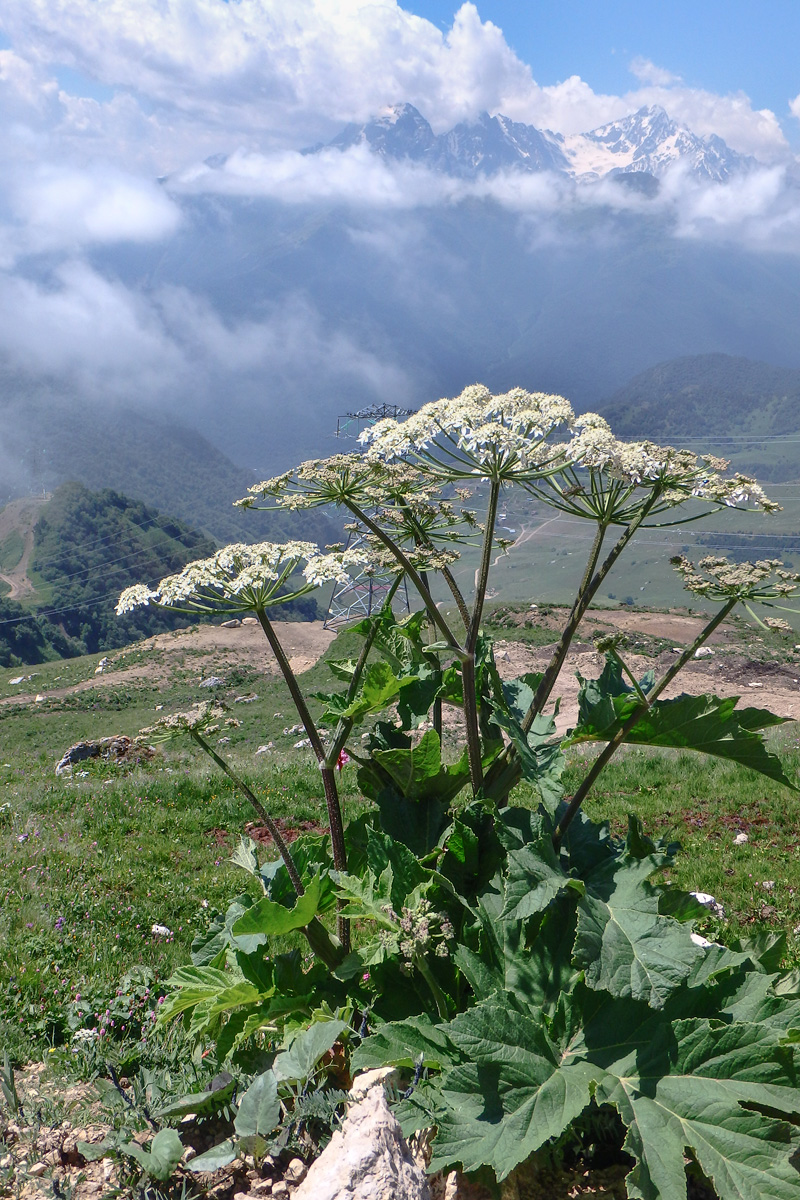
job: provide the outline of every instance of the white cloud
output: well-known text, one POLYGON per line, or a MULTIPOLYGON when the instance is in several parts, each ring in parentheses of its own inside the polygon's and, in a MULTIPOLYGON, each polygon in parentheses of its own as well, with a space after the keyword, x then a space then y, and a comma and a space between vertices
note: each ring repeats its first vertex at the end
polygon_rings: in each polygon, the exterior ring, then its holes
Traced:
POLYGON ((668 69, 638 57, 631 66, 641 86, 621 96, 598 94, 577 75, 543 88, 507 44, 499 27, 482 20, 474 3, 463 3, 446 33, 391 0, 369 3, 359 0, 263 0, 98 0, 4 0, 0 23, 13 43, 14 62, 7 64, 20 98, 32 80, 63 64, 118 91, 107 101, 61 94, 50 131, 70 145, 83 139, 94 153, 108 153, 116 142, 128 163, 149 157, 161 172, 213 151, 240 145, 256 151, 327 137, 347 120, 362 121, 389 102, 408 101, 419 107, 438 132, 485 110, 566 133, 583 132, 655 102, 701 134, 716 132, 740 151, 770 158, 787 150, 779 122, 770 110, 755 110, 744 93, 724 96, 688 87, 668 69))
POLYGON ((629 65, 629 70, 643 85, 666 86, 682 82, 681 77, 643 57, 637 55, 629 65))
POLYGON ((83 170, 70 166, 43 165, 32 172, 22 174, 11 187, 11 203, 18 221, 28 227, 21 243, 27 252, 56 248, 71 251, 84 244, 155 241, 174 233, 180 221, 180 210, 157 183, 130 175, 115 168, 94 164, 83 170))

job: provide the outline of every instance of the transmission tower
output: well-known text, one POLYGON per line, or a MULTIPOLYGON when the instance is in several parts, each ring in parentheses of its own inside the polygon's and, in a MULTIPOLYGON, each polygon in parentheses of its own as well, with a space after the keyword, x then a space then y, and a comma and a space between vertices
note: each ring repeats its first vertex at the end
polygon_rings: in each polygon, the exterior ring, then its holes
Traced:
MULTIPOLYGON (((346 583, 334 585, 324 624, 325 628, 340 629, 380 609, 384 603, 394 581, 390 573, 371 574, 361 571, 346 583)), ((337 419, 336 438, 356 438, 364 428, 384 418, 396 419, 412 415, 417 410, 404 408, 393 404, 374 404, 360 410, 340 414, 337 419)), ((406 581, 404 578, 395 595, 394 606, 407 613, 411 611, 406 581)), ((365 541, 363 534, 356 530, 349 530, 346 548, 351 549, 361 546, 365 541)))

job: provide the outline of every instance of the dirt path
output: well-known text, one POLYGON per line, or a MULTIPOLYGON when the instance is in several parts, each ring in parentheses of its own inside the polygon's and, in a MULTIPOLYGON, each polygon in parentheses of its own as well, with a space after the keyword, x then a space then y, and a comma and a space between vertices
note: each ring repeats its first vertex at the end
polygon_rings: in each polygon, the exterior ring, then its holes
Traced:
MULTIPOLYGON (((253 624, 246 622, 234 628, 200 625, 176 632, 158 635, 110 654, 103 672, 69 686, 46 689, 42 692, 23 692, 0 700, 0 706, 34 702, 37 694, 51 700, 86 691, 120 687, 135 680, 146 679, 150 684, 168 681, 173 673, 185 668, 187 654, 199 678, 240 666, 247 666, 271 674, 278 672, 277 663, 258 623, 253 618, 253 624), (152 652, 141 662, 141 651, 152 652)), ((278 633, 294 672, 300 674, 313 666, 336 636, 332 631, 324 629, 321 621, 279 623, 278 633)))
POLYGON ((9 586, 8 598, 18 601, 22 598, 33 594, 35 590, 27 574, 28 567, 34 544, 34 528, 39 516, 40 509, 50 496, 20 498, 11 502, 0 511, 0 544, 13 532, 18 532, 23 540, 23 553, 17 565, 6 573, 0 573, 0 579, 9 586))

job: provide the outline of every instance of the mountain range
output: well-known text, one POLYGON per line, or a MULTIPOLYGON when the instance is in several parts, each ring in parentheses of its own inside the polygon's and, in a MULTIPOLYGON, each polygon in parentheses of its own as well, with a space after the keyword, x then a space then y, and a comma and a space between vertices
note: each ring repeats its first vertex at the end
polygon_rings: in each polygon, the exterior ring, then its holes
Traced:
MULTIPOLYGON (((606 177, 650 176, 655 180, 676 163, 683 164, 695 178, 721 183, 754 167, 755 161, 734 151, 715 135, 703 139, 676 122, 659 106, 644 107, 630 115, 583 134, 565 135, 514 121, 505 116, 483 113, 473 122, 461 122, 445 133, 435 134, 427 120, 412 104, 404 103, 388 107, 365 125, 350 124, 327 146, 343 150, 362 144, 386 160, 414 162, 468 180, 506 170, 532 172, 551 171, 584 182, 606 177)), ((324 147, 315 147, 307 153, 317 152, 324 147)))

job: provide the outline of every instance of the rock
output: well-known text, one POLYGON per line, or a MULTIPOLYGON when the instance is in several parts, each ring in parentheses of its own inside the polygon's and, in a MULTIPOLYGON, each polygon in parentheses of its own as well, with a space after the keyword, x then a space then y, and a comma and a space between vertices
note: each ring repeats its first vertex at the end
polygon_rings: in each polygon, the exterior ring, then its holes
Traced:
POLYGON ((256 702, 259 698, 257 693, 248 694, 236 697, 233 702, 235 704, 248 704, 256 702))
MULTIPOLYGON (((389 1109, 383 1084, 376 1081, 350 1109, 341 1130, 337 1131, 322 1154, 312 1165, 305 1179, 294 1193, 295 1200, 430 1200, 430 1192, 425 1174, 414 1160, 396 1119, 389 1109)), ((280 1195, 277 1184, 273 1189, 272 1196, 280 1195)))
POLYGON ((188 1146, 184 1151, 182 1158, 182 1162, 188 1162, 197 1156, 197 1151, 193 1146, 188 1146))
POLYGON ((151 926, 151 931, 155 936, 167 937, 172 935, 172 931, 165 925, 156 923, 151 926))
POLYGON ((255 753, 257 755, 267 753, 271 753, 274 748, 274 743, 270 741, 269 743, 259 746, 255 753))
POLYGON ((254 617, 246 617, 242 619, 242 625, 255 625, 259 624, 258 619, 254 617))
POLYGON ((299 1158, 294 1158, 289 1163, 285 1171, 284 1176, 285 1180, 290 1184, 298 1184, 304 1179, 307 1174, 308 1169, 305 1163, 299 1158))
POLYGON ((396 1083, 398 1075, 397 1068, 393 1067, 383 1067, 364 1072, 355 1079, 349 1093, 351 1098, 355 1101, 359 1101, 365 1097, 369 1091, 377 1085, 385 1086, 396 1083))
POLYGON ((694 658, 698 659, 707 657, 714 656, 715 652, 709 647, 704 646, 695 651, 694 658))
POLYGON ((27 1173, 30 1176, 36 1178, 41 1178, 46 1173, 47 1165, 43 1162, 40 1161, 33 1164, 28 1168, 27 1173))
POLYGON ((279 1179, 273 1186, 271 1194, 272 1197, 285 1197, 289 1195, 289 1185, 284 1181, 279 1179))
POLYGON ((224 685, 224 681, 219 677, 213 675, 199 682, 198 686, 204 688, 212 688, 222 686, 224 685))
POLYGON ((733 844, 739 846, 745 844, 749 841, 748 835, 744 832, 740 832, 733 838, 733 844))
POLYGON ((10 1169, 13 1165, 13 1157, 9 1154, 5 1154, 0 1160, 0 1170, 5 1170, 10 1169))
POLYGON ((273 1190, 273 1180, 261 1178, 254 1181, 251 1187, 251 1195, 260 1196, 268 1196, 272 1194, 273 1190))
POLYGON ((724 908, 716 899, 712 894, 698 891, 694 891, 690 893, 702 906, 708 909, 720 918, 724 918, 724 908))
POLYGON ((220 627, 228 629, 241 627, 242 621, 235 618, 230 620, 222 622, 220 627))
POLYGON ((91 758, 102 758, 113 763, 135 763, 152 760, 156 753, 152 748, 125 735, 116 735, 92 741, 82 741, 75 744, 67 750, 55 768, 55 774, 60 775, 71 772, 74 765, 91 758))

